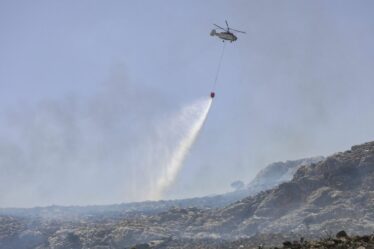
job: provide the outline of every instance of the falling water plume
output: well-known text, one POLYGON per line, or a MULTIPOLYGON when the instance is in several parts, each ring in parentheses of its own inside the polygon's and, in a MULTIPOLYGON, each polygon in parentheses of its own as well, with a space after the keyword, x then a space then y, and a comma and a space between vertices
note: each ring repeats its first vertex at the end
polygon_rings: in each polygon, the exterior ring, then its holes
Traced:
POLYGON ((197 101, 181 110, 180 112, 174 121, 185 128, 180 130, 182 130, 183 134, 180 134, 180 140, 172 151, 168 160, 164 167, 164 170, 161 175, 156 182, 156 186, 152 192, 152 199, 160 199, 165 191, 175 180, 179 171, 181 170, 183 163, 191 147, 196 140, 207 118, 212 102, 212 98, 205 98, 197 101))

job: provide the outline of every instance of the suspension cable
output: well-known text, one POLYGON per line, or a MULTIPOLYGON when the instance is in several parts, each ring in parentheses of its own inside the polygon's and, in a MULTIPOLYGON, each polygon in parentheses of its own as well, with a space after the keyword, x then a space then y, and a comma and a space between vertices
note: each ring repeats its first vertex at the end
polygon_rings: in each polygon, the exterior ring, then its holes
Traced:
POLYGON ((223 58, 226 44, 224 41, 223 44, 220 57, 219 61, 218 66, 215 77, 212 87, 212 88, 213 93, 216 87, 218 78, 221 68, 223 58))

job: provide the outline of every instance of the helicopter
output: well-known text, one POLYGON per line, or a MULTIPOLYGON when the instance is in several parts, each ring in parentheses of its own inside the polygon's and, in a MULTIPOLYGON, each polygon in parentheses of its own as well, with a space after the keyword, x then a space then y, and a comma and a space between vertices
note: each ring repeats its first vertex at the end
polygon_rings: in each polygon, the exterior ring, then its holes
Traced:
POLYGON ((236 36, 232 33, 235 32, 244 33, 245 35, 245 32, 243 31, 236 30, 229 27, 227 20, 225 20, 227 28, 225 29, 215 24, 214 25, 220 29, 221 29, 225 32, 217 32, 215 31, 217 30, 213 29, 210 34, 212 36, 216 36, 220 38, 223 42, 226 40, 233 42, 237 40, 237 36, 236 36), (233 32, 231 32, 232 30, 233 32))

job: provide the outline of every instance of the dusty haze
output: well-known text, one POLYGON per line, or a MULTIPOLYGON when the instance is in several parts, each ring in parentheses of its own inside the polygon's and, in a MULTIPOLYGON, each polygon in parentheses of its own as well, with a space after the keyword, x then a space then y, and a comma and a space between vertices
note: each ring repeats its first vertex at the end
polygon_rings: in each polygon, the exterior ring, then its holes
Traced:
POLYGON ((374 139, 373 91, 374 33, 373 2, 369 1, 195 1, 181 2, 161 1, 114 1, 104 3, 99 1, 29 2, 0 1, 0 12, 0 138, 0 207, 61 204, 103 204, 147 199, 168 152, 177 140, 170 132, 171 120, 178 112, 198 99, 209 94, 221 47, 220 41, 208 35, 214 22, 221 26, 227 18, 233 28, 247 31, 247 35, 240 35, 236 43, 228 44, 217 87, 217 95, 205 126, 172 187, 167 192, 164 198, 178 198, 229 191, 231 182, 238 180, 248 181, 266 164, 276 161, 328 154, 346 149, 350 146, 374 139))

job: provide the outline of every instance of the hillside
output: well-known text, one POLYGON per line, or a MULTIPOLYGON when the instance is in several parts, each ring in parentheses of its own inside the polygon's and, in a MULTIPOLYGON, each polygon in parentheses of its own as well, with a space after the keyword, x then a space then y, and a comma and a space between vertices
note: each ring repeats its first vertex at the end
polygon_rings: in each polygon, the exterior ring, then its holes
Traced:
POLYGON ((291 180, 295 171, 302 166, 307 166, 313 163, 321 161, 323 157, 304 158, 303 159, 281 162, 272 163, 259 172, 255 177, 245 188, 226 193, 208 196, 173 200, 149 201, 138 202, 107 205, 77 206, 55 206, 28 208, 0 208, 0 215, 8 215, 28 218, 32 217, 36 218, 40 217, 44 218, 77 219, 88 216, 92 216, 125 217, 132 216, 136 213, 149 215, 166 211, 172 208, 185 208, 194 207, 202 209, 224 207, 232 203, 247 197, 272 188, 284 182, 291 180))
POLYGON ((311 237, 321 236, 325 231, 334 232, 344 229, 350 233, 355 234, 371 233, 374 229, 374 142, 354 146, 348 151, 335 154, 318 163, 300 167, 296 172, 292 180, 269 190, 260 193, 255 196, 246 198, 223 208, 212 210, 186 209, 171 210, 161 214, 128 223, 125 227, 130 227, 136 224, 147 224, 147 229, 139 232, 143 235, 150 232, 152 227, 163 227, 162 236, 170 236, 194 238, 208 238, 237 239, 241 237, 249 237, 259 234, 300 234, 311 237))
POLYGON ((327 231, 334 233, 343 229, 352 234, 371 234, 374 228, 374 141, 360 145, 353 146, 350 150, 332 155, 321 161, 298 167, 291 180, 223 207, 210 208, 192 207, 177 207, 153 213, 133 213, 121 216, 111 215, 77 215, 75 219, 67 220, 36 216, 32 218, 11 214, 3 214, 0 220, 0 248, 9 248, 30 248, 124 248, 138 244, 138 248, 146 248, 151 246, 157 248, 192 248, 187 245, 199 245, 195 248, 218 248, 216 244, 224 244, 228 241, 239 241, 246 238, 256 242, 277 243, 296 234, 311 238, 323 235, 327 231), (188 247, 174 247, 182 243, 188 247))
POLYGON ((241 233, 250 234, 258 232, 271 233, 291 232, 296 233, 317 233, 322 230, 335 231, 343 228, 352 233, 361 233, 374 231, 374 142, 351 147, 353 148, 345 152, 335 154, 316 164, 299 168, 291 181, 282 184, 275 188, 253 197, 246 198, 219 211, 221 217, 226 217, 225 222, 231 220, 239 222, 232 228, 241 233))

